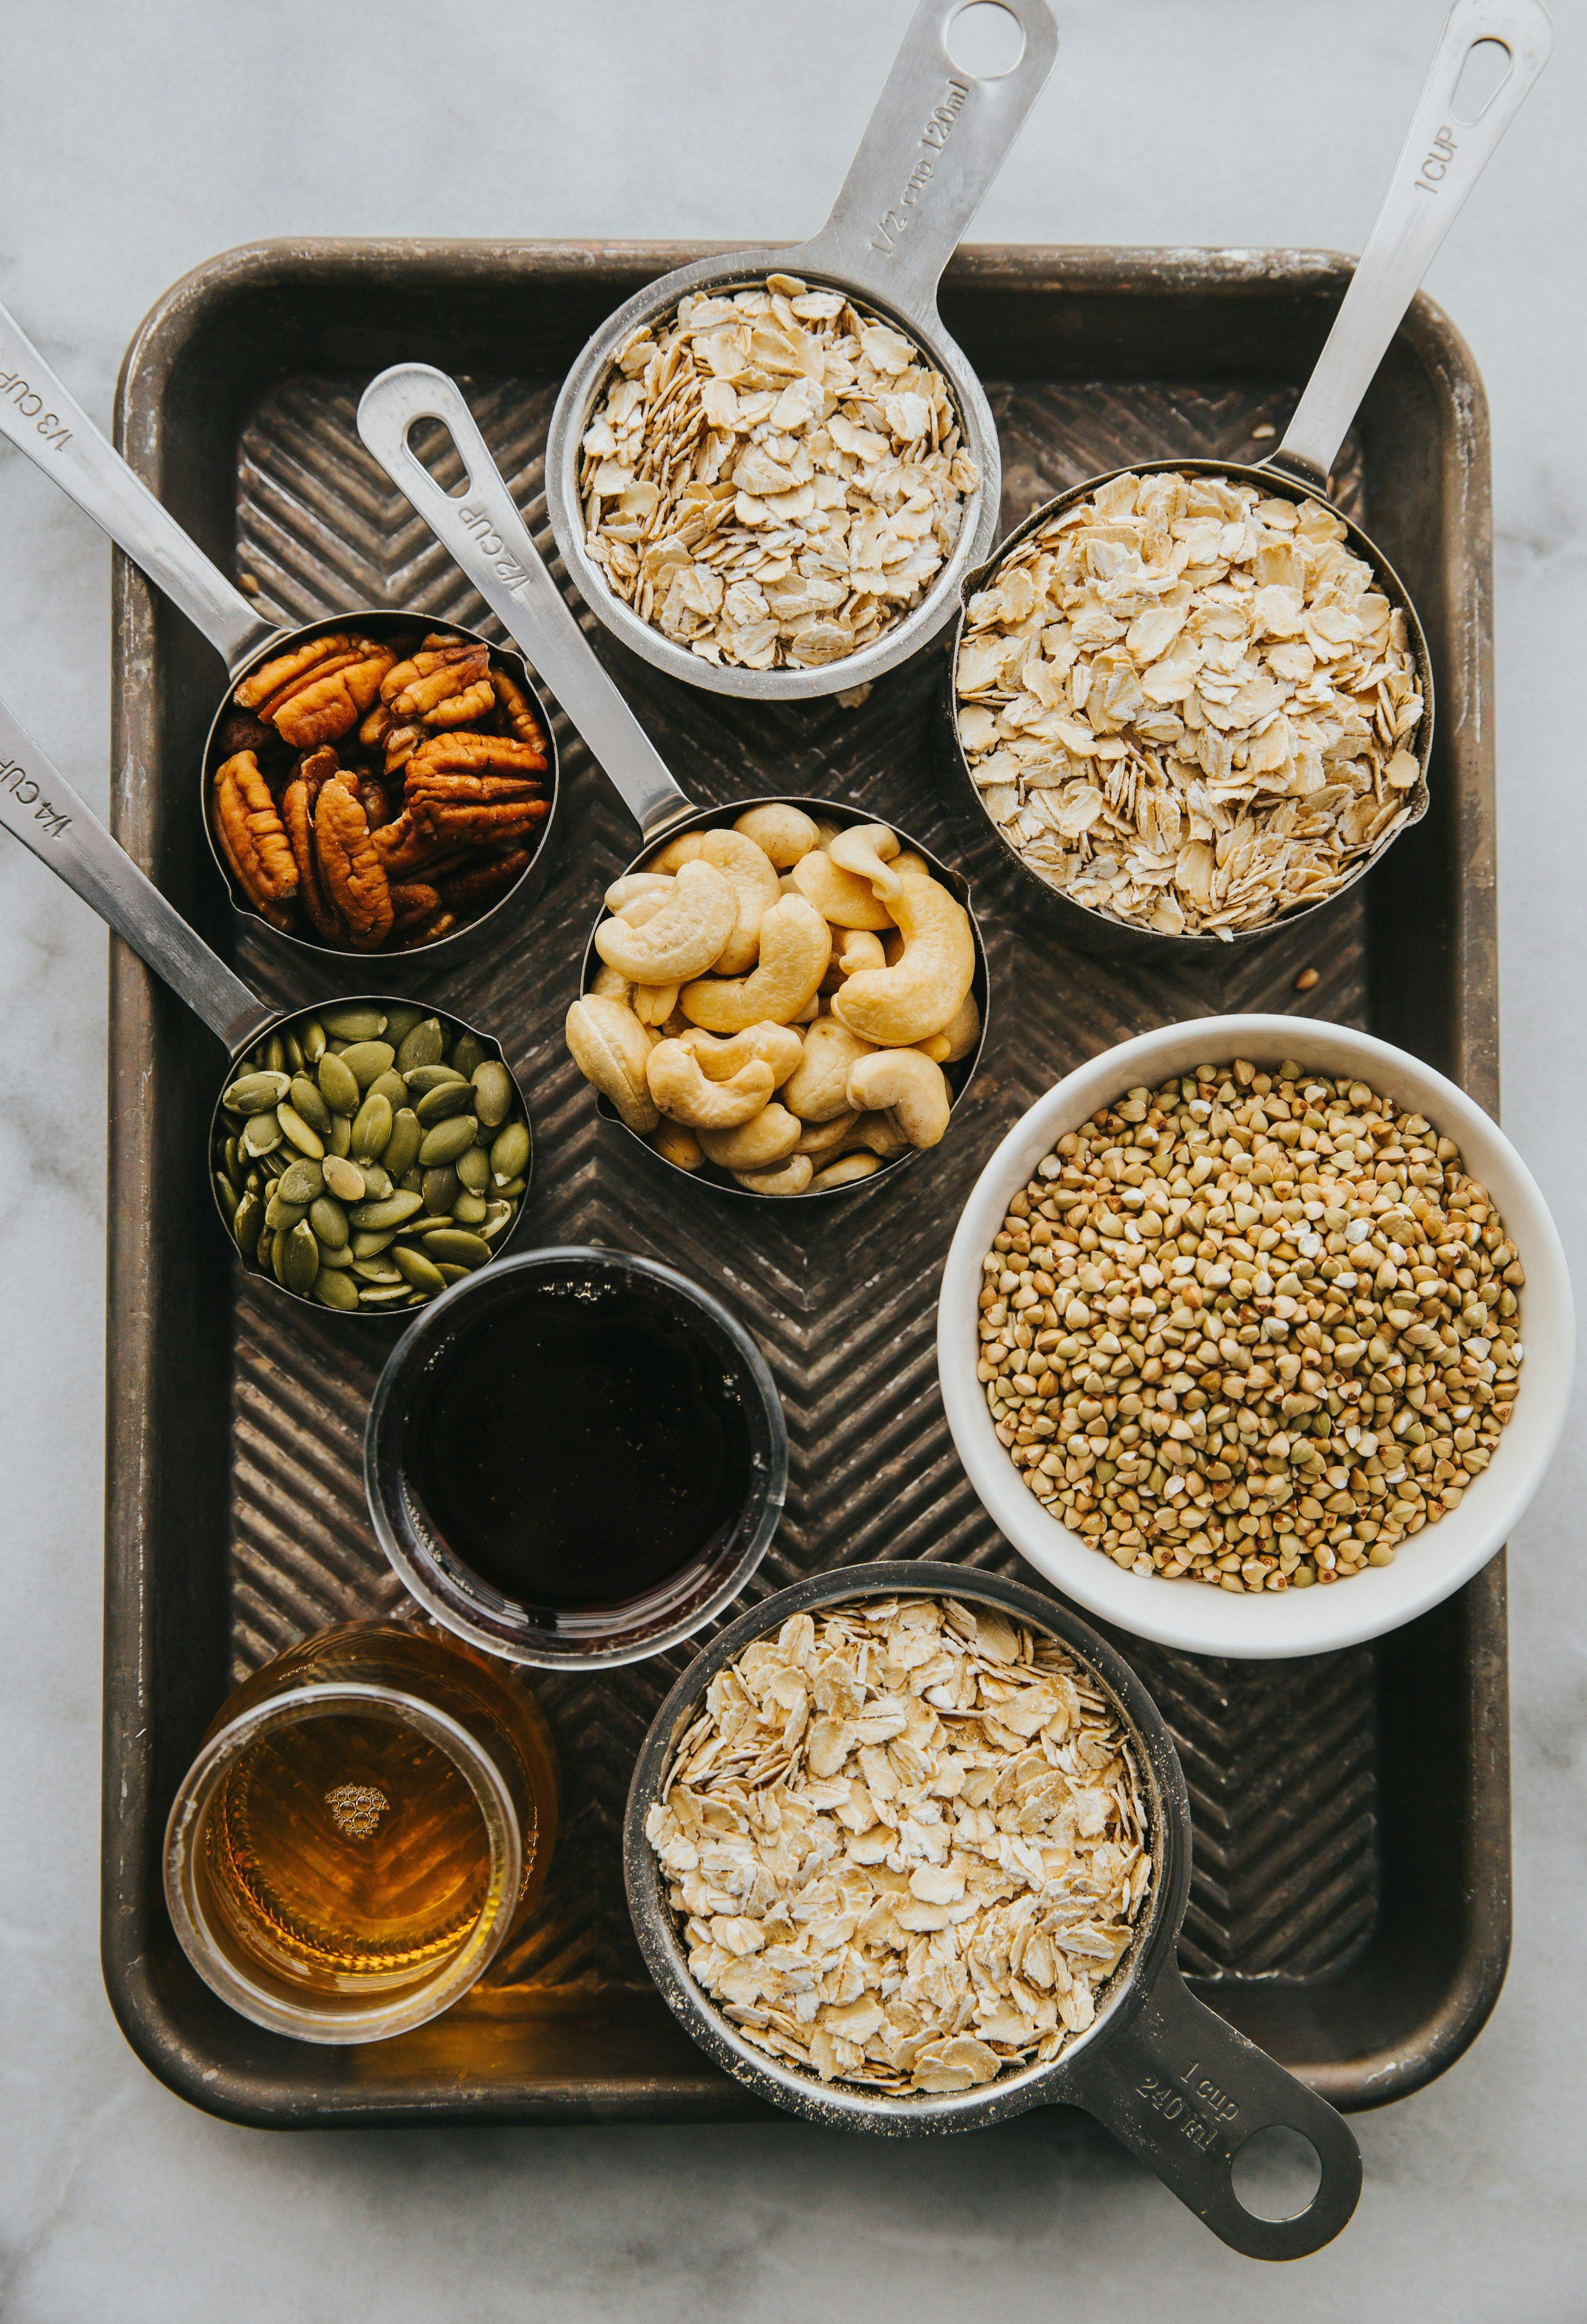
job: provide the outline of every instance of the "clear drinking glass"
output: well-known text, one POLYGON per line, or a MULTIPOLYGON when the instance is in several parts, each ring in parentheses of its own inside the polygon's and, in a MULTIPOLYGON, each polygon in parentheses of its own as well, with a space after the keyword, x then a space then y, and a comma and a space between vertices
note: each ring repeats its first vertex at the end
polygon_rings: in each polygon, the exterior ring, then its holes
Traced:
POLYGON ((194 1967, 223 2000, 257 2024, 306 2041, 346 2044, 382 2039, 432 2019, 470 1989, 524 1916, 547 1877, 558 1824, 558 1775, 552 1739, 532 1695, 467 1645, 384 1621, 343 1626, 305 1641, 254 1673, 218 1711, 180 1790, 166 1827, 165 1895, 179 1939, 194 1967))

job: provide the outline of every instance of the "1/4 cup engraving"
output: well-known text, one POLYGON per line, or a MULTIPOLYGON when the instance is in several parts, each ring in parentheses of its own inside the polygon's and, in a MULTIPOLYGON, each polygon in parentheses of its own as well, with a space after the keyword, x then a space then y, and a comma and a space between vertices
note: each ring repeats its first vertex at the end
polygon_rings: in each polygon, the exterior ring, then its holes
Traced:
MULTIPOLYGON (((869 246, 890 255, 912 220, 911 215, 923 198, 937 171, 927 153, 917 161, 895 207, 884 210, 877 221, 877 233, 869 246)), ((969 91, 968 84, 950 78, 940 100, 925 123, 919 142, 922 146, 939 152, 946 146, 969 91)))
POLYGON ((69 827, 71 820, 69 814, 55 808, 48 799, 42 797, 39 784, 22 763, 13 760, 5 760, 0 766, 0 788, 12 793, 23 807, 33 807, 33 820, 43 824, 51 837, 59 837, 69 827))

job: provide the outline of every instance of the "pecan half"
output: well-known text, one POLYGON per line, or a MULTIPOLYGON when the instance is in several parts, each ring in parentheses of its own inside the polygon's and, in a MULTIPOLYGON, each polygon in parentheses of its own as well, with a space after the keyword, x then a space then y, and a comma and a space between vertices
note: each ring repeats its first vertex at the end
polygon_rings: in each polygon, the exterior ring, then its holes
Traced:
POLYGON ((346 926, 348 942, 357 950, 376 950, 392 932, 393 911, 387 875, 361 802, 344 777, 339 775, 323 785, 315 812, 315 835, 320 870, 327 894, 346 926))
POLYGON ((505 669, 499 667, 492 672, 501 718, 506 732, 526 748, 538 754, 541 772, 549 763, 544 733, 527 693, 505 669))
POLYGON ((415 828, 456 844, 494 845, 522 839, 538 827, 550 811, 539 780, 535 752, 513 739, 473 733, 437 736, 420 746, 406 769, 406 807, 415 828))
POLYGON ((443 908, 426 920, 414 924, 393 939, 392 948, 398 950, 411 949, 437 941, 452 931, 457 923, 453 913, 443 908))
POLYGON ((327 781, 339 774, 337 754, 327 746, 301 759, 282 796, 281 814, 299 873, 300 903, 312 927, 322 939, 339 947, 347 944, 346 930, 326 890, 315 835, 315 814, 319 796, 327 781))
POLYGON ((291 653, 275 658, 238 685, 234 698, 242 708, 254 711, 294 749, 307 751, 341 739, 357 725, 376 698, 382 680, 396 659, 384 646, 366 638, 334 633, 310 641, 291 653))
POLYGON ((252 751, 243 751, 227 759, 217 770, 213 779, 214 826, 224 855, 247 899, 269 924, 284 932, 291 927, 293 904, 299 889, 299 872, 291 844, 269 788, 252 751))
POLYGON ((472 917, 488 908, 517 881, 531 861, 532 850, 520 845, 497 855, 478 859, 438 881, 439 899, 460 917, 472 917))
POLYGON ((279 739, 273 731, 251 713, 233 710, 220 724, 215 739, 219 757, 229 758, 245 750, 252 751, 257 755, 279 744, 279 739))
POLYGON ((416 655, 389 669, 381 684, 381 697, 397 721, 418 722, 431 729, 450 729, 469 724, 493 709, 495 700, 487 647, 454 641, 423 648, 416 655))
POLYGON ((420 882, 392 884, 390 892, 393 909, 393 935, 401 936, 406 930, 431 919, 441 909, 441 899, 435 887, 420 882))
POLYGON ((417 828, 406 808, 395 820, 373 832, 374 842, 390 879, 403 882, 416 879, 432 880, 438 872, 457 868, 466 861, 466 851, 448 840, 438 840, 426 830, 417 828))

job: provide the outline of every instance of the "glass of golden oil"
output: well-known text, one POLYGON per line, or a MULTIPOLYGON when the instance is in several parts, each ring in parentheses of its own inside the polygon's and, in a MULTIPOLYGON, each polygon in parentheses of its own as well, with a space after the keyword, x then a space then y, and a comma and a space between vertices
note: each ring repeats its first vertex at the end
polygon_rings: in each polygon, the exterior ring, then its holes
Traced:
POLYGON ((547 1875, 558 1821, 558 1776, 551 1737, 528 1688, 461 1641, 387 1622, 346 1625, 307 1640, 257 1671, 224 1705, 208 1729, 170 1813, 164 1849, 165 1891, 176 1933, 192 1964, 223 2000, 257 2024, 306 2041, 345 2044, 383 2039, 431 2020, 470 1989, 526 1915, 547 1875))

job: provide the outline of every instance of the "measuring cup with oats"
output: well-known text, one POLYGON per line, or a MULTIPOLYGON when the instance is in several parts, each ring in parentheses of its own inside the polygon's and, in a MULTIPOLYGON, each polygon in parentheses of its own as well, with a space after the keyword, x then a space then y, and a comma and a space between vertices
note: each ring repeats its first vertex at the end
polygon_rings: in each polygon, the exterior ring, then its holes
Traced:
POLYGON ((692 686, 758 700, 805 699, 863 685, 908 658, 951 621, 957 586, 994 538, 1001 473, 996 427, 978 378, 937 313, 937 281, 1047 78, 1057 43, 1045 0, 1002 0, 1023 38, 1019 61, 999 76, 973 74, 955 60, 955 23, 964 0, 922 0, 826 226, 806 244, 722 254, 672 272, 628 300, 592 337, 568 374, 553 412, 544 464, 549 518, 570 577, 599 619, 635 652, 692 686))
POLYGON ((1426 809, 1435 694, 1427 643, 1410 595, 1382 550, 1330 500, 1331 470, 1345 434, 1424 274, 1464 199, 1547 60, 1553 32, 1540 0, 1456 0, 1381 208, 1319 360, 1278 447, 1259 464, 1161 458, 1089 479, 1037 510, 964 587, 948 693, 956 761, 967 789, 1010 853, 1025 902, 1081 949, 1125 958, 1248 941, 1324 903, 1357 881, 1426 809), (1504 79, 1472 120, 1462 117, 1462 82, 1479 44, 1499 43, 1509 63, 1504 79))
POLYGON ((1016 1582, 955 1564, 898 1561, 813 1576, 739 1616, 695 1659, 658 1711, 637 1761, 624 1822, 624 1872, 638 1940, 664 1999, 714 2061, 771 2103, 825 2126, 896 2136, 974 2129, 1056 2101, 1080 2105, 1105 2123, 1220 2238, 1250 2255, 1278 2260, 1319 2249, 1347 2224, 1361 2190, 1361 2159, 1349 2128, 1332 2108, 1188 1993, 1175 1960, 1190 1878, 1191 1826, 1184 1775, 1162 1715, 1122 1657, 1063 1605, 1016 1582), (1245 2209, 1234 2159, 1253 2134, 1281 2125, 1309 2140, 1322 2167, 1315 2199, 1297 2217, 1275 2222, 1245 2209))

